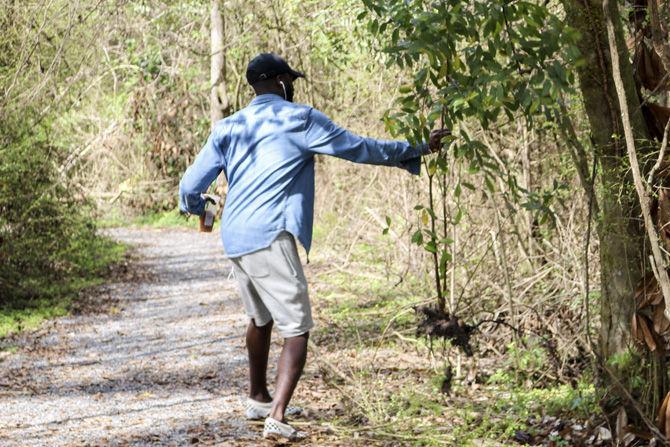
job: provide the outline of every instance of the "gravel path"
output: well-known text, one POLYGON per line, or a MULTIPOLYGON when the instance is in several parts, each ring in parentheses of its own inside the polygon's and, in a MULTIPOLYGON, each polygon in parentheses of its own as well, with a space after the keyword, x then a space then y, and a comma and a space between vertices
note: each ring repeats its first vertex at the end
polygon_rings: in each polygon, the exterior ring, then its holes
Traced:
POLYGON ((228 277, 230 266, 223 256, 218 233, 206 234, 184 230, 124 229, 110 230, 113 237, 137 247, 142 269, 150 272, 151 280, 128 281, 105 285, 102 292, 117 301, 109 312, 60 318, 46 325, 39 331, 14 340, 19 350, 0 359, 0 446, 115 445, 257 445, 261 428, 242 420, 241 394, 246 386, 246 362, 243 335, 246 322, 233 280, 228 277))

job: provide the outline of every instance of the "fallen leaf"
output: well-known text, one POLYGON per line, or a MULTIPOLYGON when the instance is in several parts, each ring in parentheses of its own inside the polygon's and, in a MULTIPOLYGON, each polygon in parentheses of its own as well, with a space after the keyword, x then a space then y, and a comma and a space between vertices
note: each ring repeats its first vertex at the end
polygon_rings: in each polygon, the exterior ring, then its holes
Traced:
POLYGON ((643 39, 640 39, 636 49, 636 60, 638 60, 637 67, 637 74, 644 87, 652 91, 658 88, 663 88, 667 82, 666 75, 661 59, 654 49, 645 43, 643 39))
POLYGON ((663 431, 666 424, 666 415, 667 409, 670 399, 670 391, 665 397, 662 402, 657 413, 657 424, 663 431))
POLYGON ((642 278, 634 294, 634 297, 637 307, 635 307, 639 310, 653 304, 658 304, 662 299, 662 295, 656 279, 653 274, 650 272, 642 278))
POLYGON ((657 348, 657 345, 646 321, 646 317, 642 316, 639 316, 638 321, 638 325, 641 330, 645 342, 650 351, 654 352, 657 348))
POLYGON ((654 308, 653 321, 653 325, 654 329, 657 334, 662 335, 666 333, 670 327, 670 321, 666 318, 664 313, 665 309, 665 305, 659 305, 654 308))
POLYGON ((604 427, 599 427, 598 432, 598 439, 601 441, 611 441, 612 439, 612 435, 609 429, 608 429, 604 427))
POLYGON ((627 447, 633 443, 633 440, 634 442, 636 438, 634 434, 629 432, 627 432, 623 437, 621 441, 623 446, 626 447, 627 447))
POLYGON ((619 443, 623 443, 623 440, 627 432, 626 428, 628 424, 628 420, 626 412, 624 408, 620 407, 617 415, 616 422, 616 438, 619 443))

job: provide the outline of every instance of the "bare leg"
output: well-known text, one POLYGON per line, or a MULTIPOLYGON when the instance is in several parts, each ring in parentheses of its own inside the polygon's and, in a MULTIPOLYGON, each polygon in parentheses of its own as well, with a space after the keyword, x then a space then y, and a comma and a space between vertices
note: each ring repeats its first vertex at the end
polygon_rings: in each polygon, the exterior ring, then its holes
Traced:
POLYGON ((250 385, 249 394, 250 398, 260 402, 271 402, 272 399, 267 388, 267 381, 266 376, 271 337, 271 333, 273 322, 271 321, 264 326, 259 327, 255 325, 253 318, 248 325, 246 336, 246 344, 248 352, 250 385))
POLYGON ((309 332, 298 336, 285 339, 278 366, 278 372, 274 400, 270 416, 279 421, 284 421, 284 413, 301 375, 305 364, 307 353, 307 344, 309 336, 309 332))

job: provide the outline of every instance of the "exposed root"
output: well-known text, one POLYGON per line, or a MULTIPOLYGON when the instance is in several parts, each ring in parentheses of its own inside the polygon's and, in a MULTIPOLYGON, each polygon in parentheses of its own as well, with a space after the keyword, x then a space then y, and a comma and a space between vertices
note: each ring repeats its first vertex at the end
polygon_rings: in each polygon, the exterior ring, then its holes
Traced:
POLYGON ((460 347, 467 356, 472 356, 473 352, 470 342, 470 338, 477 327, 469 325, 461 320, 457 317, 446 312, 439 310, 432 306, 428 305, 415 307, 415 310, 420 319, 417 329, 417 336, 426 336, 430 339, 440 338, 446 340, 450 340, 452 345, 460 347))

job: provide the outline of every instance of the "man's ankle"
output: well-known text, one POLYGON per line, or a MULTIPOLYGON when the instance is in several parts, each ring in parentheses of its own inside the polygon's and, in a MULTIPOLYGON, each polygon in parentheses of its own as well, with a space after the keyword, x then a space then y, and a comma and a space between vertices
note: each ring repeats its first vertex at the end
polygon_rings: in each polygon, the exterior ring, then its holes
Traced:
POLYGON ((259 402, 266 403, 272 402, 272 398, 268 391, 266 389, 265 391, 254 393, 250 393, 249 396, 251 399, 259 402))
POLYGON ((274 419, 283 423, 287 423, 286 422, 284 415, 284 410, 276 409, 274 407, 269 416, 274 419))

